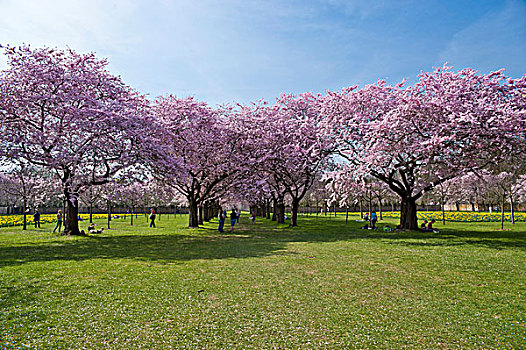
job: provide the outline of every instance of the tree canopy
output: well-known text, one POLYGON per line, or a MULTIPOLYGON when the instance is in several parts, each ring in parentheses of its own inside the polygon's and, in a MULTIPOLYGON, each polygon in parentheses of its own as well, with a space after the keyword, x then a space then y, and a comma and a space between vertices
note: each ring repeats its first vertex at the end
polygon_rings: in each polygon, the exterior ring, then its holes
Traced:
POLYGON ((170 202, 170 197, 183 198, 190 209, 189 227, 199 226, 198 212, 208 205, 239 201, 250 203, 273 203, 278 210, 278 221, 283 223, 285 201, 291 204, 291 225, 296 226, 299 202, 308 196, 314 184, 330 183, 327 197, 346 202, 365 193, 380 200, 395 194, 401 204, 401 228, 416 229, 416 201, 440 186, 445 199, 444 183, 464 176, 488 171, 496 174, 509 174, 505 192, 522 196, 517 184, 524 179, 524 155, 526 151, 526 76, 516 79, 506 77, 503 71, 481 74, 471 69, 454 70, 446 66, 419 75, 416 83, 389 85, 385 80, 363 87, 353 86, 324 94, 283 94, 272 104, 262 101, 247 105, 212 107, 192 97, 162 96, 150 101, 107 70, 107 61, 96 57, 94 53, 78 54, 74 50, 22 47, 4 47, 10 66, 0 74, 0 157, 4 163, 3 172, 11 173, 17 164, 26 164, 52 174, 68 206, 66 229, 70 234, 79 234, 77 215, 80 196, 91 203, 90 188, 117 180, 128 185, 126 200, 135 203, 140 191, 132 185, 137 181, 155 182, 172 190, 151 190, 149 194, 170 202), (372 178, 384 184, 371 183, 372 178))

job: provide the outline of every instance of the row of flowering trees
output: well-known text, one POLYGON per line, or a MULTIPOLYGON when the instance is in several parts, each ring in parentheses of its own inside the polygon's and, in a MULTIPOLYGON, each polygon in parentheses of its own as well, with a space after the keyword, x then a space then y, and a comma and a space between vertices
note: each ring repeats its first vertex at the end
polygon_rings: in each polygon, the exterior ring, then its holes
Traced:
MULTIPOLYGON (((500 211, 501 221, 504 222, 504 209, 509 208, 512 223, 514 223, 514 215, 516 204, 522 204, 522 209, 526 203, 526 176, 515 173, 492 171, 485 169, 478 172, 471 172, 448 180, 438 185, 431 191, 425 193, 419 200, 419 205, 427 208, 430 204, 435 208, 440 207, 442 214, 442 220, 445 225, 445 212, 447 207, 452 208, 456 207, 457 212, 463 206, 468 206, 470 211, 500 211)), ((374 210, 378 207, 380 218, 383 210, 392 208, 400 204, 396 194, 383 182, 371 176, 357 180, 344 173, 328 174, 325 186, 326 190, 319 199, 330 204, 334 203, 341 207, 359 207, 361 212, 374 210)))
POLYGON ((391 86, 382 81, 364 88, 352 87, 337 93, 329 93, 324 112, 331 123, 331 134, 336 136, 339 155, 348 161, 345 165, 358 177, 371 176, 383 182, 400 198, 402 209, 400 225, 404 228, 416 228, 416 201, 425 194, 444 182, 464 174, 503 164, 524 164, 526 76, 516 80, 505 77, 501 71, 482 76, 469 68, 455 73, 446 68, 440 68, 431 73, 422 73, 415 85, 407 87, 403 85, 391 86))
POLYGON ((401 228, 416 229, 416 201, 451 180, 468 173, 479 174, 484 171, 524 175, 525 133, 525 105, 526 77, 511 79, 498 72, 483 76, 470 69, 454 72, 446 67, 419 76, 418 82, 411 86, 401 84, 392 86, 383 81, 360 88, 355 86, 321 96, 312 94, 282 95, 273 105, 262 101, 248 105, 214 108, 193 98, 180 98, 169 94, 151 101, 108 72, 106 60, 97 59, 93 53, 79 54, 73 50, 21 47, 4 47, 10 65, 0 76, 0 157, 3 161, 2 172, 12 175, 18 169, 29 168, 46 175, 38 177, 59 190, 67 206, 66 232, 79 235, 77 217, 80 197, 92 195, 93 189, 115 181, 126 185, 129 191, 124 195, 133 207, 134 183, 162 183, 158 196, 164 201, 183 200, 190 208, 189 227, 199 226, 199 207, 227 200, 273 205, 278 222, 284 222, 284 202, 289 199, 291 206, 291 225, 297 225, 298 206, 316 183, 331 183, 326 189, 334 196, 353 196, 358 184, 373 178, 384 184, 374 190, 390 191, 401 204, 401 228))

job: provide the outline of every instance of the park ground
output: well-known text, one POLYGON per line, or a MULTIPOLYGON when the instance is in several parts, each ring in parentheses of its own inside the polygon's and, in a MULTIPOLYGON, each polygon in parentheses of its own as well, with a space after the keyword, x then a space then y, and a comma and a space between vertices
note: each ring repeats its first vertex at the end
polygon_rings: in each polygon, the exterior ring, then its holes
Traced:
MULTIPOLYGON (((131 227, 128 219, 112 220, 112 228, 99 235, 72 237, 51 234, 53 223, 23 232, 20 227, 0 228, 0 349, 393 349, 521 349, 526 342, 526 223, 507 224, 502 232, 499 223, 450 223, 437 225, 440 233, 374 231, 361 229, 356 215, 346 225, 344 217, 299 217, 299 227, 292 228, 259 218, 256 225, 251 225, 246 213, 233 233, 218 234, 216 220, 199 229, 186 229, 187 216, 162 217, 155 229, 149 229, 144 217, 139 216, 131 227)), ((380 225, 396 225, 395 219, 385 219, 380 225)), ((99 219, 96 224, 103 227, 104 221, 99 219)))

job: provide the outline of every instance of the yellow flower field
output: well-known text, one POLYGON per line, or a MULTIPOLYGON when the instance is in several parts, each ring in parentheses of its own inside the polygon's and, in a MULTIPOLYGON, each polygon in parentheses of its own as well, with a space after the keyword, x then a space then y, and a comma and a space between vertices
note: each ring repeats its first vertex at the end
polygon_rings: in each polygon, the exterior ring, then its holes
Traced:
MULTIPOLYGON (((476 212, 445 211, 445 220, 455 222, 500 222, 502 213, 476 212)), ((419 211, 417 214, 419 220, 429 220, 434 219, 437 221, 442 221, 442 212, 438 211, 419 211)), ((515 221, 526 221, 526 212, 514 212, 515 221)), ((385 217, 394 218, 400 218, 400 212, 385 212, 381 214, 385 217)), ((505 221, 511 221, 511 213, 505 211, 504 218, 505 221)))
MULTIPOLYGON (((19 226, 23 225, 23 215, 0 215, 0 227, 19 226)), ((42 214, 40 220, 41 223, 51 223, 56 221, 56 214, 42 214)), ((93 219, 107 219, 107 214, 93 214, 93 219)), ((33 225, 34 223, 32 215, 27 215, 26 219, 28 225, 33 225)), ((80 214, 79 216, 84 220, 89 220, 89 214, 80 214)))
MULTIPOLYGON (((477 212, 469 212, 447 211, 445 213, 445 220, 453 222, 500 222, 501 218, 501 213, 477 212)), ((17 226, 23 225, 23 215, 0 215, 0 227, 17 226)), ((434 219, 437 221, 442 221, 442 212, 438 211, 420 211, 417 214, 419 220, 429 220, 434 219)), ((51 223, 56 221, 56 214, 41 214, 41 223, 51 223)), ((383 217, 388 218, 400 218, 400 212, 387 211, 382 213, 383 217)), ((519 221, 526 222, 526 212, 514 212, 515 221, 519 221)), ((107 214, 93 214, 93 219, 107 219, 107 214)), ((505 221, 511 222, 511 213, 506 212, 504 216, 505 221)), ((32 215, 27 215, 27 221, 28 225, 34 224, 32 215)), ((84 220, 89 219, 89 214, 80 214, 80 217, 84 220)))

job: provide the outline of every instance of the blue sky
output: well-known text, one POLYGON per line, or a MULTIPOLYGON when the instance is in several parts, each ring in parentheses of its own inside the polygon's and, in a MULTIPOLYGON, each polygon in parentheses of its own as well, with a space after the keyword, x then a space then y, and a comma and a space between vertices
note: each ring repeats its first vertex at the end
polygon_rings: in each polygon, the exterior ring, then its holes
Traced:
MULTIPOLYGON (((262 98, 271 101, 281 93, 322 92, 356 84, 362 85, 384 79, 394 84, 405 78, 412 83, 421 70, 428 71, 447 62, 457 69, 471 67, 485 73, 502 68, 513 78, 526 74, 526 2, 521 0, 495 1, 408 1, 368 0, 269 1, 257 0, 192 1, 28 0, 0 0, 0 43, 7 44, 29 43, 33 46, 70 47, 80 52, 95 51, 98 55, 109 59, 111 72, 122 76, 124 81, 136 89, 153 97, 170 93, 182 96, 192 95, 213 105, 234 102, 248 103, 262 98)), ((0 60, 0 67, 5 68, 5 60, 0 60)))

